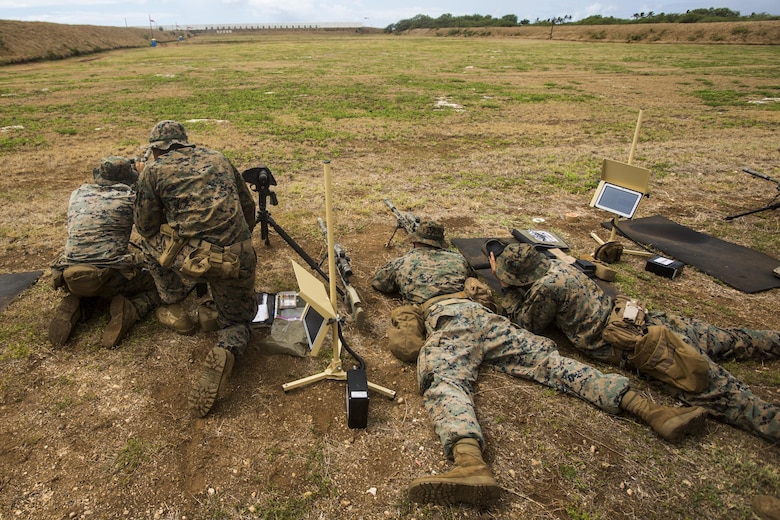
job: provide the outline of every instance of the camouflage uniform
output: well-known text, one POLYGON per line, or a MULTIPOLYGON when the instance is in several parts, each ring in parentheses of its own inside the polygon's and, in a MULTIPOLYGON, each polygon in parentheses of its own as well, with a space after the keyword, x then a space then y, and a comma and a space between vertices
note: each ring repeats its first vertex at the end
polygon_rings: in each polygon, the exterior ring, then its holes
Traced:
POLYGON ((252 230, 255 224, 256 204, 246 184, 230 161, 219 152, 188 144, 171 150, 146 165, 140 176, 135 207, 135 222, 137 231, 144 239, 142 246, 162 300, 166 305, 182 302, 199 282, 207 281, 217 309, 218 339, 219 345, 229 349, 236 355, 244 352, 250 336, 250 324, 256 313, 255 276, 257 257, 251 242, 252 230), (223 248, 236 245, 240 267, 236 277, 210 271, 198 278, 186 275, 180 270, 188 255, 207 244, 223 248), (166 223, 187 241, 169 268, 163 268, 158 261, 168 242, 159 230, 166 223))
POLYGON ((133 224, 134 189, 126 183, 132 184, 137 176, 126 179, 122 177, 128 172, 114 173, 120 164, 127 169, 131 167, 129 161, 120 157, 107 157, 93 172, 95 183, 83 185, 72 192, 68 208, 68 237, 63 251, 51 265, 56 287, 62 287, 70 293, 80 297, 109 299, 117 295, 125 296, 130 300, 140 317, 144 316, 160 302, 150 272, 141 269, 142 262, 131 253, 128 247, 133 224), (87 284, 76 282, 69 277, 73 266, 90 266, 101 269, 106 268, 98 278, 90 279, 87 284))
MULTIPOLYGON (((753 394, 750 388, 712 360, 778 357, 780 350, 780 333, 737 328, 722 329, 696 319, 680 317, 662 312, 648 312, 645 317, 647 325, 663 325, 679 335, 688 343, 706 355, 709 366, 709 387, 701 393, 684 392, 669 385, 664 385, 668 392, 688 404, 701 406, 717 419, 755 433, 773 442, 780 439, 780 406, 762 400, 753 394)), ((541 334, 549 325, 554 325, 569 338, 578 350, 601 361, 608 362, 612 347, 601 338, 601 333, 608 321, 615 302, 582 272, 557 259, 544 259, 538 272, 528 278, 523 278, 518 282, 535 281, 522 287, 514 286, 505 289, 502 303, 505 311, 513 322, 535 333, 541 334)), ((505 282, 512 282, 513 275, 502 272, 502 257, 509 254, 509 249, 500 255, 497 276, 505 282)))
MULTIPOLYGON (((459 439, 474 438, 484 447, 484 438, 476 417, 472 395, 472 385, 477 379, 480 366, 484 363, 513 376, 534 381, 579 397, 610 413, 617 413, 622 396, 630 389, 628 379, 620 375, 604 374, 589 366, 559 354, 553 341, 530 333, 514 325, 506 318, 471 300, 458 297, 436 301, 425 312, 426 340, 417 360, 419 388, 446 454, 451 455, 453 446, 459 439)), ((415 247, 404 256, 389 263, 378 271, 372 281, 373 288, 386 293, 398 292, 406 301, 421 304, 432 298, 463 291, 466 278, 472 274, 465 258, 457 252, 441 249, 415 247)))

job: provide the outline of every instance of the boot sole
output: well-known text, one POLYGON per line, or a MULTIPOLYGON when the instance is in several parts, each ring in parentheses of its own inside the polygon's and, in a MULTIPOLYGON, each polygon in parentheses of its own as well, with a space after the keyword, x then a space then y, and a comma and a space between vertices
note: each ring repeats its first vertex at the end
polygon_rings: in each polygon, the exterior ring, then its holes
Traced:
POLYGON ((431 503, 441 505, 451 505, 462 502, 477 505, 487 506, 495 503, 499 498, 501 489, 491 477, 470 477, 471 482, 437 481, 431 476, 430 480, 414 483, 409 487, 409 500, 418 503, 431 503))
POLYGON ((665 439, 671 442, 677 441, 686 436, 700 432, 704 427, 708 413, 705 409, 692 410, 690 413, 675 417, 670 431, 664 435, 665 439))
POLYGON ((212 408, 221 390, 224 386, 232 371, 234 360, 233 354, 227 350, 216 346, 207 355, 204 361, 202 374, 192 389, 189 396, 189 405, 193 412, 200 417, 205 417, 212 408))

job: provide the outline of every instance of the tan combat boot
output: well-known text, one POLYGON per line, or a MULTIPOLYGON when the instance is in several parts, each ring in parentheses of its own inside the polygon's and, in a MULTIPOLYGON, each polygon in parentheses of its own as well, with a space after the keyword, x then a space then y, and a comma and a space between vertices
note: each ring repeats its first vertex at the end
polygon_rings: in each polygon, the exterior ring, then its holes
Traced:
POLYGON ((664 406, 656 404, 641 396, 633 390, 629 390, 623 397, 620 404, 620 408, 636 415, 652 427, 654 431, 667 441, 676 442, 685 435, 698 432, 703 428, 707 414, 706 410, 698 406, 678 408, 664 406))
POLYGON ((411 501, 419 503, 431 503, 443 505, 448 505, 460 502, 464 502, 476 505, 488 505, 494 503, 499 497, 500 489, 488 467, 483 460, 478 441, 472 438, 465 438, 458 441, 453 448, 453 454, 455 462, 454 468, 450 471, 441 475, 434 475, 416 479, 409 485, 409 497, 411 501))
POLYGON ((73 294, 67 294, 61 301, 50 324, 48 333, 50 344, 57 346, 64 345, 68 340, 74 327, 81 317, 81 302, 79 297, 73 294))
POLYGON ((110 319, 104 332, 102 340, 102 344, 104 348, 114 348, 125 337, 127 333, 139 319, 137 311, 134 305, 128 299, 121 295, 117 295, 111 300, 110 307, 110 319))
POLYGON ((197 327, 197 323, 190 317, 180 303, 168 305, 162 305, 156 309, 156 315, 161 324, 169 328, 182 335, 190 335, 194 333, 197 327))
POLYGON ((762 520, 780 520, 780 499, 767 495, 760 495, 753 498, 752 503, 752 512, 762 520))
POLYGON ((223 390, 233 368, 235 360, 233 353, 229 350, 221 347, 214 347, 205 358, 201 375, 189 394, 189 405, 194 414, 200 417, 205 417, 213 406, 221 390, 223 390))

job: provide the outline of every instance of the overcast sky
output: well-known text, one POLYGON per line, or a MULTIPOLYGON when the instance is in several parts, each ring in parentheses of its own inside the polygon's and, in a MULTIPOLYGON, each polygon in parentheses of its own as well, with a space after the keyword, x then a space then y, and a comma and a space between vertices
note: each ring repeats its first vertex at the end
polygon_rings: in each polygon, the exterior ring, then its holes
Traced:
POLYGON ((606 0, 598 1, 559 0, 510 2, 498 0, 43 0, 0 0, 0 20, 44 21, 56 23, 116 26, 148 26, 151 18, 157 26, 165 28, 190 25, 256 23, 294 23, 347 22, 383 28, 393 23, 421 14, 436 18, 447 12, 455 16, 475 14, 488 15, 499 18, 509 13, 531 21, 569 15, 574 21, 593 15, 598 15, 629 19, 636 13, 683 13, 691 9, 715 7, 725 7, 745 15, 756 13, 780 14, 780 2, 776 0, 691 0, 687 2, 679 0, 642 0, 638 1, 606 0))

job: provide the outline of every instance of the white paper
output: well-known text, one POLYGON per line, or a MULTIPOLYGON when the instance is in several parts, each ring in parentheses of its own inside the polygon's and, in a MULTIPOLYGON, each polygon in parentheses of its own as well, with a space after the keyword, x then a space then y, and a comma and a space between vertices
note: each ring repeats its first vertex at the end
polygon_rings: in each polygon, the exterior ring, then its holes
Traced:
POLYGON ((267 302, 268 294, 263 292, 261 301, 259 302, 257 312, 253 322, 258 323, 268 321, 269 317, 267 302))

